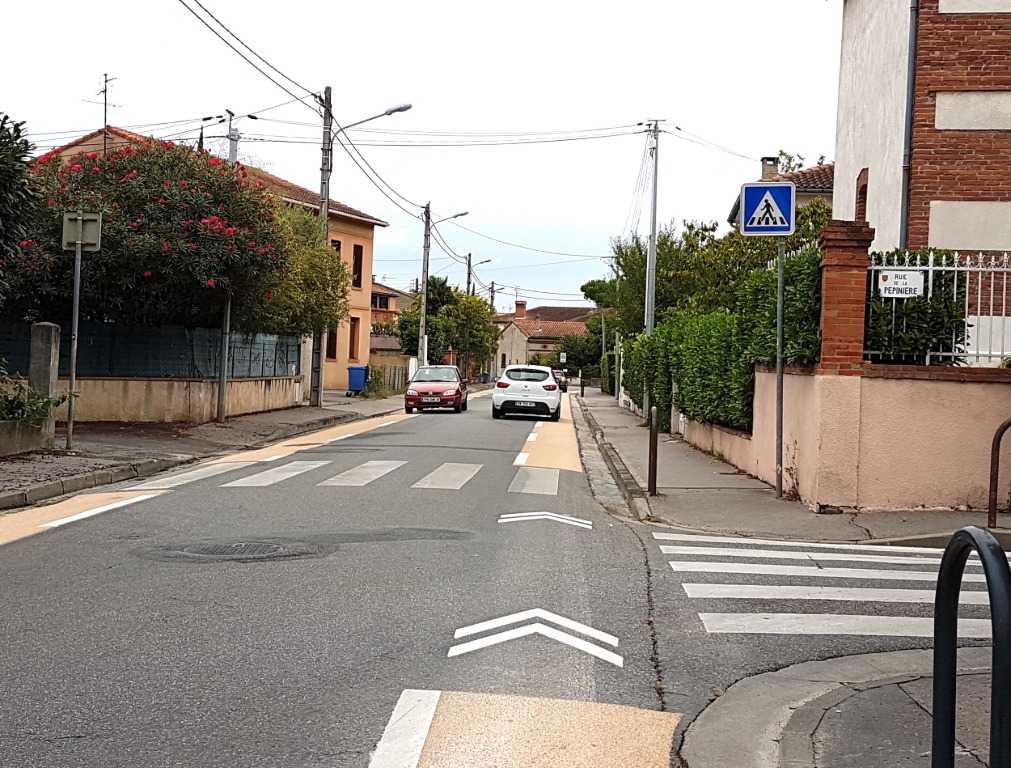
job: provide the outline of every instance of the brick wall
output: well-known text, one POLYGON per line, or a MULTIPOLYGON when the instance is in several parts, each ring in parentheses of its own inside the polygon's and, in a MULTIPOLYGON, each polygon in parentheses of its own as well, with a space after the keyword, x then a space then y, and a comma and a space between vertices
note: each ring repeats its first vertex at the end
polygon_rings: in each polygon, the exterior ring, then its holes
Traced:
POLYGON ((1011 176, 1008 159, 1011 155, 1011 131, 975 130, 938 130, 934 128, 936 94, 941 91, 964 91, 1011 90, 1011 23, 1007 14, 938 14, 938 0, 921 0, 917 51, 908 245, 914 249, 928 245, 929 207, 932 200, 1011 201, 1011 176))
POLYGON ((868 250, 874 238, 874 230, 864 222, 852 222, 832 220, 822 230, 819 240, 823 255, 822 260, 821 357, 816 371, 823 374, 861 375, 863 370, 864 332, 865 328, 865 307, 869 259, 868 250))

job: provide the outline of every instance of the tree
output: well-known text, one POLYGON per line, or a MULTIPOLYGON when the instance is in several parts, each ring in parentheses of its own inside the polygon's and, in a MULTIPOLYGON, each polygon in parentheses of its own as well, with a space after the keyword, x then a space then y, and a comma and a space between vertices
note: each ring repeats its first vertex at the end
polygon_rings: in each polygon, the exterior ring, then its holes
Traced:
POLYGON ((440 311, 440 317, 448 322, 453 346, 465 361, 465 367, 468 368, 472 360, 482 363, 490 358, 494 354, 500 334, 500 330, 494 321, 496 312, 484 299, 460 293, 454 302, 443 307, 440 311))
POLYGON ((169 142, 153 141, 137 148, 123 147, 101 158, 97 153, 79 154, 63 164, 58 154, 43 155, 30 167, 29 176, 39 194, 20 261, 5 268, 12 285, 11 298, 0 311, 12 319, 69 320, 73 285, 73 253, 62 250, 62 213, 74 209, 99 211, 103 214, 102 249, 85 257, 81 299, 81 320, 142 325, 218 326, 229 294, 235 326, 252 329, 265 310, 288 266, 287 243, 274 218, 273 202, 259 183, 251 183, 242 167, 169 142))
POLYGON ((455 303, 460 294, 453 289, 450 285, 447 278, 435 276, 429 276, 427 286, 427 311, 429 315, 436 315, 444 307, 455 303))
POLYGON ((609 308, 617 306, 617 281, 613 279, 595 279, 583 284, 580 288, 586 298, 601 308, 609 308))
MULTIPOLYGON (((801 170, 807 167, 805 158, 799 154, 795 155, 787 152, 781 149, 778 154, 779 162, 778 170, 780 174, 783 174, 801 170)), ((817 166, 822 166, 827 163, 826 156, 822 153, 815 164, 817 166)))
POLYGON ((284 274, 277 276, 275 289, 268 293, 269 302, 265 305, 261 314, 245 319, 251 330, 269 331, 280 334, 306 335, 336 328, 349 316, 350 271, 335 250, 327 245, 321 231, 318 217, 305 208, 283 205, 276 209, 276 217, 284 238, 289 256, 289 265, 284 274))
POLYGON ((10 289, 8 272, 10 266, 20 263, 22 254, 20 244, 28 239, 27 224, 34 199, 34 192, 26 176, 31 145, 23 135, 24 122, 13 122, 8 115, 0 113, 0 307, 7 305, 7 294, 10 289))
MULTIPOLYGON (((451 345, 449 322, 443 317, 429 315, 426 319, 426 331, 428 338, 428 356, 430 362, 437 363, 441 361, 451 345)), ((419 307, 415 306, 399 315, 397 320, 398 326, 398 336, 403 354, 411 356, 419 356, 419 342, 420 312, 419 307)))

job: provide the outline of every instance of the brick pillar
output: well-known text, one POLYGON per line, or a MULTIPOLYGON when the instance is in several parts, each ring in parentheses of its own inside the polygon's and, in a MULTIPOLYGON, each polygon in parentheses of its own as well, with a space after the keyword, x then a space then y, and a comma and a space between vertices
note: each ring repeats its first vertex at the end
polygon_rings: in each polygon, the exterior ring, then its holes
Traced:
POLYGON ((822 231, 819 239, 822 255, 821 357, 817 371, 824 374, 862 375, 863 362, 867 277, 869 262, 869 248, 876 231, 865 222, 831 220, 822 231))

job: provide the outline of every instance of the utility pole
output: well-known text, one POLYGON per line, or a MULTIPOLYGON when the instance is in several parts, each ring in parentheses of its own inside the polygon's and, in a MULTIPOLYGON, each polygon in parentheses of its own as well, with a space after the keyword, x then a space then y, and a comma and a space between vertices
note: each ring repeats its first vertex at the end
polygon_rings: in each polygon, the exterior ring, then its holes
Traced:
MULTIPOLYGON (((324 244, 328 242, 329 234, 329 187, 332 164, 332 89, 327 85, 321 104, 323 108, 323 124, 320 203, 319 214, 324 244)), ((311 364, 310 395, 310 405, 319 408, 322 404, 323 372, 323 351, 324 335, 321 330, 313 333, 311 364)), ((234 162, 232 154, 235 150, 238 136, 236 132, 235 138, 230 147, 230 160, 234 162)), ((232 141, 231 120, 233 113, 229 111, 229 137, 232 141)))
MULTIPOLYGON (((239 135, 237 129, 233 128, 232 122, 235 114, 229 109, 225 109, 228 115, 228 132, 227 137, 229 141, 229 162, 233 164, 237 162, 237 150, 239 135)), ((324 117, 325 122, 328 119, 324 117)), ((323 141, 326 142, 326 137, 323 141)), ((329 116, 329 109, 327 113, 329 116)))
POLYGON ((427 310, 427 304, 430 248, 431 218, 430 201, 425 206, 423 215, 424 219, 423 264, 421 292, 421 309, 419 331, 419 361, 422 366, 428 366, 427 310))
POLYGON ((466 288, 465 295, 471 295, 472 291, 472 254, 468 253, 466 258, 467 262, 466 288))
POLYGON ((419 293, 420 289, 419 284, 419 279, 415 277, 414 282, 414 292, 415 294, 419 293))
POLYGON ((100 92, 103 97, 103 157, 106 157, 108 146, 108 90, 109 82, 118 78, 109 78, 108 73, 103 73, 103 87, 100 92))
POLYGON ((489 299, 492 310, 496 312, 495 305, 495 296, 496 290, 494 281, 492 281, 490 285, 490 297, 489 299))
MULTIPOLYGON (((655 315, 656 250, 657 242, 657 205, 658 159, 659 120, 652 120, 648 129, 653 138, 652 154, 653 158, 651 224, 646 273, 645 322, 645 330, 647 337, 651 336, 654 329, 655 315)), ((650 398, 648 389, 644 394, 643 405, 644 415, 648 416, 650 412, 650 398)))

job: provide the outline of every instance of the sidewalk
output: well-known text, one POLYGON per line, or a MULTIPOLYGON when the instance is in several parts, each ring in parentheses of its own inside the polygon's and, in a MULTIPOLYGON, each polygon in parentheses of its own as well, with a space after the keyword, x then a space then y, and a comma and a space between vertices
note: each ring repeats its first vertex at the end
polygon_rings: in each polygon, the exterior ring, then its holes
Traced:
MULTIPOLYGON (((679 753, 690 768, 767 768, 775 765, 784 768, 894 768, 928 765, 931 748, 932 708, 932 650, 915 650, 842 657, 823 661, 807 662, 742 680, 717 699, 687 728, 679 753)), ((958 658, 955 761, 956 768, 985 768, 989 760, 990 648, 961 648, 958 658)))
MULTIPOLYGON (((148 475, 203 458, 258 446, 340 423, 390 414, 403 409, 403 395, 376 400, 348 397, 336 392, 324 392, 322 407, 316 408, 305 405, 278 411, 234 417, 221 424, 212 422, 200 425, 107 423, 77 424, 74 430, 74 449, 71 453, 61 450, 0 458, 0 511, 23 506, 86 488, 148 475)), ((65 432, 59 431, 56 446, 65 446, 65 432)))
MULTIPOLYGON (((663 432, 659 436, 657 474, 657 497, 646 498, 649 433, 638 416, 618 407, 616 399, 589 388, 580 400, 603 453, 617 465, 611 469, 642 519, 687 529, 724 535, 846 542, 871 540, 943 547, 954 531, 966 525, 986 526, 986 510, 965 512, 918 510, 903 512, 872 512, 835 514, 815 514, 805 504, 776 499, 773 488, 663 432)), ((1001 528, 994 532, 1005 545, 1011 544, 1011 529, 1001 528)))

